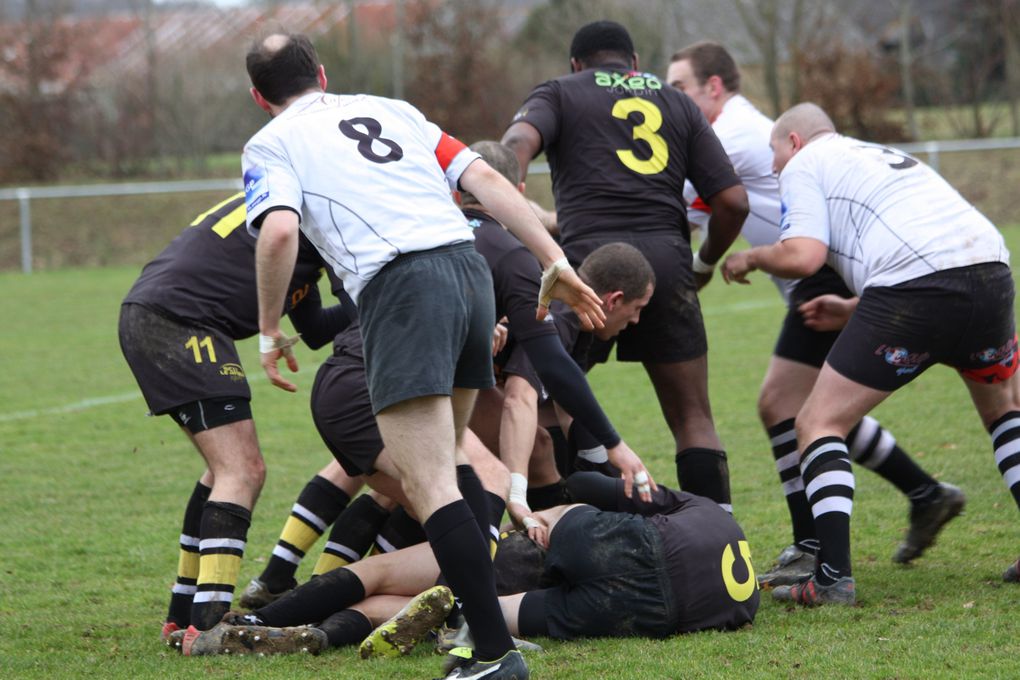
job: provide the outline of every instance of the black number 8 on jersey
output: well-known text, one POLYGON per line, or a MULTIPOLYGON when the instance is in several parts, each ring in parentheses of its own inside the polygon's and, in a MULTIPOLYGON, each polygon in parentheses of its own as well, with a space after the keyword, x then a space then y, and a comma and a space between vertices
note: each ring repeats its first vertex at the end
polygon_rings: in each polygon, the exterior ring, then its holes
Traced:
POLYGON ((403 150, 397 143, 392 140, 381 137, 382 132, 380 123, 376 119, 368 117, 359 117, 340 121, 339 126, 340 132, 348 138, 358 141, 357 149, 362 156, 368 160, 380 164, 398 161, 403 157, 403 150), (385 155, 378 155, 373 149, 373 142, 378 142, 389 149, 389 153, 385 155), (355 127, 356 125, 364 126, 367 132, 363 132, 355 127))

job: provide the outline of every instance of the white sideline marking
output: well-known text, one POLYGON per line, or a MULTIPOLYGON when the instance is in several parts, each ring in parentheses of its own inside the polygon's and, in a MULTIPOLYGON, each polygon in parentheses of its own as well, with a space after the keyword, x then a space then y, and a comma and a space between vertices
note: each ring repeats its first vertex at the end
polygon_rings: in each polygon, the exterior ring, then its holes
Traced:
MULTIPOLYGON (((56 415, 86 410, 97 407, 111 404, 122 403, 142 398, 141 392, 136 391, 131 392, 91 398, 65 405, 47 408, 25 410, 6 413, 0 413, 0 423, 29 419, 44 416, 56 415)), ((772 298, 721 305, 715 305, 704 307, 702 311, 704 316, 714 316, 727 313, 751 311, 772 307, 783 307, 785 306, 778 298, 772 298)), ((258 373, 248 376, 248 383, 265 379, 264 373, 258 373)), ((317 370, 317 362, 311 370, 317 370)))

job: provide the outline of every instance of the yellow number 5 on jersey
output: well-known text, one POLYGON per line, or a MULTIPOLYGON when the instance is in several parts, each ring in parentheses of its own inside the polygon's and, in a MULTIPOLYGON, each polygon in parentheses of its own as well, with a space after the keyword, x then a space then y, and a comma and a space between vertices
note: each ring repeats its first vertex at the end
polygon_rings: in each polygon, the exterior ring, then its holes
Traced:
POLYGON ((626 167, 640 174, 657 174, 666 168, 669 157, 669 150, 665 139, 656 133, 662 125, 662 114, 655 104, 646 100, 634 97, 617 101, 612 110, 612 116, 625 120, 634 112, 640 113, 644 120, 633 128, 633 139, 645 141, 651 149, 651 156, 647 159, 641 159, 632 150, 616 150, 618 157, 626 167))
POLYGON ((729 595, 735 602, 744 602, 752 596, 757 586, 757 582, 751 561, 751 553, 748 542, 743 540, 738 542, 739 553, 745 564, 747 575, 746 581, 738 582, 733 575, 733 567, 736 561, 731 544, 727 544, 722 555, 721 565, 723 580, 729 595))

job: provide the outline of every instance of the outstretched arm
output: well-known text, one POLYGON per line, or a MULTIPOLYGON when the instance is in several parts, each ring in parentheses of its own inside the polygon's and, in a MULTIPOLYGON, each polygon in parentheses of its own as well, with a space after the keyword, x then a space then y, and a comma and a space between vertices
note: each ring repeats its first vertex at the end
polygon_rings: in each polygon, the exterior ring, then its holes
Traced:
POLYGON ((262 222, 256 247, 256 275, 258 292, 261 364, 273 385, 294 393, 297 387, 282 377, 277 366, 279 359, 285 356, 290 370, 296 373, 298 365, 289 349, 291 342, 280 330, 280 320, 288 285, 293 275, 298 248, 299 219, 297 214, 289 210, 274 210, 266 215, 262 222))
MULTIPOLYGON (((514 234, 537 258, 544 269, 542 292, 571 306, 578 315, 585 329, 603 326, 605 316, 598 296, 577 275, 567 263, 562 250, 549 235, 523 197, 509 181, 481 159, 473 161, 460 176, 460 185, 475 196, 492 216, 514 234)), ((539 318, 543 318, 547 312, 549 299, 541 299, 539 307, 539 318)))

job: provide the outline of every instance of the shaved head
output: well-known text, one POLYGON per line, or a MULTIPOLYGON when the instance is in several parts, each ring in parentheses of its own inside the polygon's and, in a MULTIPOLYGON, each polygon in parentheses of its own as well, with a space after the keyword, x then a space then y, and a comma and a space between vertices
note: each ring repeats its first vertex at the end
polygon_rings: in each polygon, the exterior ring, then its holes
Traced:
POLYGON ((795 105, 784 113, 776 120, 772 134, 773 138, 781 138, 796 132, 805 143, 817 135, 829 132, 835 132, 835 127, 832 121, 822 108, 815 104, 809 102, 795 105))

